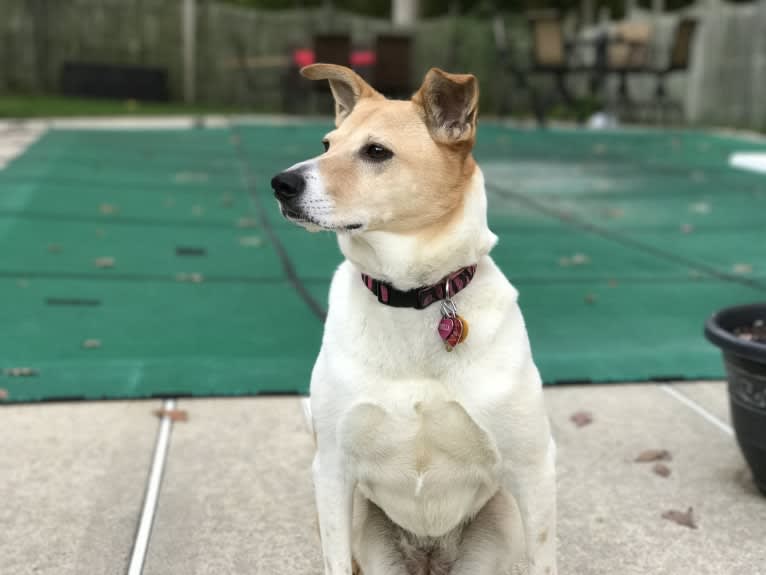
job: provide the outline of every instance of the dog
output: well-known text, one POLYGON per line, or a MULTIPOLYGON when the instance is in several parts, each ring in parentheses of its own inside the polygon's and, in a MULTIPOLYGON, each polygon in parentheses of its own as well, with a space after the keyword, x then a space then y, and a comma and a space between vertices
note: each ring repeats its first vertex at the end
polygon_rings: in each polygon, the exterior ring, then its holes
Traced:
POLYGON ((516 291, 488 255, 498 239, 487 227, 487 201, 482 173, 472 155, 477 129, 478 83, 475 77, 431 69, 411 100, 388 100, 348 67, 316 63, 300 70, 310 80, 328 80, 335 103, 335 128, 324 137, 324 153, 275 175, 271 183, 283 217, 311 231, 333 230, 345 259, 333 276, 322 343, 311 377, 310 410, 316 446, 312 470, 325 575, 475 575, 556 575, 556 502, 555 447, 544 405, 541 380, 534 363, 516 291))

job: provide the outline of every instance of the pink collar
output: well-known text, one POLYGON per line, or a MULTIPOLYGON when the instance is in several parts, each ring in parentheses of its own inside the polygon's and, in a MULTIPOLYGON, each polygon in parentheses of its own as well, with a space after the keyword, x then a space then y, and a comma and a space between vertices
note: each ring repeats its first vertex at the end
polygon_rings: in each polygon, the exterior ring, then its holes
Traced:
POLYGON ((462 290, 470 283, 475 273, 477 265, 473 264, 460 269, 447 276, 435 284, 421 287, 406 291, 398 290, 390 284, 374 279, 366 274, 362 274, 362 279, 366 287, 377 296, 379 302, 392 307, 405 308, 424 309, 437 301, 449 299, 462 290))

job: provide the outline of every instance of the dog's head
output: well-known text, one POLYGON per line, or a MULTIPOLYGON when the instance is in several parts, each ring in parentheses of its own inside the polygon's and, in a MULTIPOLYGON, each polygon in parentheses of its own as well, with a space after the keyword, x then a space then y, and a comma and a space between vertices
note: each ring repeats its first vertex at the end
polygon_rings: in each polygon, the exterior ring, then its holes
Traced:
POLYGON ((475 166, 471 153, 475 139, 478 101, 478 86, 475 76, 450 74, 434 68, 427 73, 422 85, 410 100, 388 100, 350 69, 332 64, 313 64, 302 69, 300 73, 312 80, 328 80, 335 100, 335 128, 322 140, 325 150, 323 154, 294 166, 272 178, 272 187, 285 217, 307 228, 352 232, 379 230, 408 233, 446 224, 460 209, 475 166))

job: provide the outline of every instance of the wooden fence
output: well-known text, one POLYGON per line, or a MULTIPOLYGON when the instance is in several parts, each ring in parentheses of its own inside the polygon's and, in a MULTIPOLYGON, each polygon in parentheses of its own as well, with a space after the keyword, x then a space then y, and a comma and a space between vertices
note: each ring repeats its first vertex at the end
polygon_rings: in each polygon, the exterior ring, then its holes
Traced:
MULTIPOLYGON (((309 47, 314 33, 350 32, 354 47, 372 47, 376 34, 392 31, 390 22, 321 8, 273 12, 257 11, 207 0, 196 0, 193 60, 184 59, 183 0, 0 0, 0 92, 53 93, 59 91, 62 64, 69 61, 162 67, 168 70, 170 96, 179 100, 191 92, 197 101, 211 104, 245 106, 260 110, 281 111, 284 99, 284 78, 291 48, 309 47), (184 64, 193 63, 193 87, 184 86, 184 64)), ((671 93, 684 102, 687 118, 691 123, 766 129, 766 0, 745 4, 728 4, 719 0, 704 0, 683 12, 695 14, 700 20, 689 73, 668 82, 671 93)), ((420 21, 413 30, 413 86, 430 65, 476 73, 481 81, 483 109, 487 114, 496 111, 506 86, 500 86, 492 23, 487 17, 445 17, 420 21)), ((678 14, 666 14, 654 22, 653 51, 658 62, 666 57, 678 14)), ((506 19, 508 36, 517 59, 524 62, 528 41, 527 28, 521 16, 506 19)), ((651 78, 631 80, 631 89, 640 97, 650 97, 653 84, 651 78)), ((634 9, 630 18, 651 18, 651 14, 634 9)))

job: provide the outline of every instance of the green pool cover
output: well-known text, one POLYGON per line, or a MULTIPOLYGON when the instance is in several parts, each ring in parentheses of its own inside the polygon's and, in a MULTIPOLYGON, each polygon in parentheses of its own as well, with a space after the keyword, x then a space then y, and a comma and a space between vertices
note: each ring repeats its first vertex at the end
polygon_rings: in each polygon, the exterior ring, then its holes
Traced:
MULTIPOLYGON (((332 234, 309 234, 281 220, 267 182, 276 171, 318 153, 327 123, 291 125, 244 125, 222 128, 167 131, 50 131, 0 173, 0 392, 4 402, 62 399, 305 393, 320 340, 329 279, 341 258, 332 234)), ((527 131, 483 124, 476 153, 487 179, 491 226, 501 239, 492 255, 519 289, 536 359, 546 383, 628 381, 673 378, 715 378, 723 376, 718 354, 700 335, 704 318, 721 306, 766 299, 766 177, 728 167, 731 152, 766 150, 764 143, 691 132, 637 132, 527 131)))

